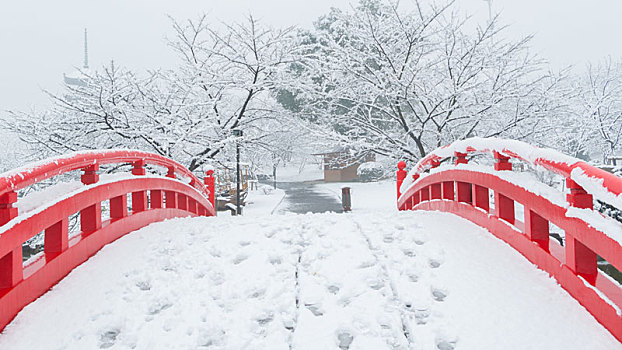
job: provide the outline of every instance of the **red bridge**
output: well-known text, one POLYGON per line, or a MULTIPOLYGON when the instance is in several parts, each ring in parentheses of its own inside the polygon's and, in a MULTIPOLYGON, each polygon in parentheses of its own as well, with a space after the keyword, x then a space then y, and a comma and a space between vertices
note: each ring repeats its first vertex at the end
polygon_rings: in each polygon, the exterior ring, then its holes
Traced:
MULTIPOLYGON (((618 340, 622 341, 622 291, 619 283, 597 268, 599 264, 608 264, 619 271, 622 267, 622 224, 595 209, 594 203, 622 208, 622 179, 578 160, 551 150, 534 147, 518 141, 476 138, 457 142, 435 151, 416 164, 407 175, 403 161, 397 167, 398 210, 440 211, 454 214, 474 223, 507 243, 539 268, 551 276, 618 340), (568 190, 557 189, 551 184, 564 182, 568 190), (557 233, 564 237, 562 244, 550 234, 557 233)), ((214 184, 211 171, 201 180, 179 164, 167 158, 139 151, 113 150, 92 152, 81 152, 40 162, 0 175, 0 327, 4 328, 27 305, 44 294, 70 272, 106 245, 127 234, 155 222, 178 217, 214 216, 214 184), (19 191, 53 178, 77 176, 74 171, 82 171, 79 185, 59 185, 43 190, 42 201, 22 202, 19 191), (23 263, 22 244, 44 231, 44 252, 23 263), (79 217, 79 228, 70 231, 70 219, 79 217), (129 166, 132 173, 117 172, 129 166)))

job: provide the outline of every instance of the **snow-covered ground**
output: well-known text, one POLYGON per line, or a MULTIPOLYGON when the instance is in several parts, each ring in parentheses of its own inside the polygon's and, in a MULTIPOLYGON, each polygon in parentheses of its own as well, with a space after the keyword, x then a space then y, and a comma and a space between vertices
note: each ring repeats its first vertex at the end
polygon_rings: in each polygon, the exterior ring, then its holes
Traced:
POLYGON ((243 216, 263 216, 272 215, 274 210, 276 209, 283 199, 286 193, 281 189, 274 189, 270 186, 260 184, 257 190, 253 190, 249 191, 246 201, 247 205, 243 208, 243 216))
MULTIPOLYGON (((298 349, 415 349, 419 350, 478 349, 621 349, 621 345, 545 273, 538 270, 513 249, 480 228, 451 214, 395 211, 394 183, 352 184, 353 212, 348 214, 322 214, 178 219, 152 225, 127 236, 108 246, 18 315, 0 336, 0 349, 298 349)), ((328 191, 338 191, 343 184, 319 185, 328 191)), ((257 207, 270 208, 272 199, 257 207)))

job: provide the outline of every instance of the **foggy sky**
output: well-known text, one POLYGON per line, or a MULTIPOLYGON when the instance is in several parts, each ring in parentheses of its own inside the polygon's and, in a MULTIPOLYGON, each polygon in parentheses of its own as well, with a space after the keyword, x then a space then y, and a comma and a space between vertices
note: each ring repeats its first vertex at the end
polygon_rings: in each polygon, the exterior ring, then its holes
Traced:
MULTIPOLYGON (((179 19, 194 17, 201 13, 208 13, 213 20, 240 21, 250 13, 272 26, 299 25, 310 28, 315 19, 328 11, 330 7, 347 7, 353 1, 347 0, 110 0, 105 1, 83 0, 2 0, 0 7, 0 114, 4 110, 28 110, 32 108, 44 108, 50 104, 42 89, 57 91, 61 85, 64 73, 70 73, 82 65, 84 28, 88 28, 90 65, 95 68, 108 65, 111 59, 121 65, 138 70, 169 67, 174 63, 174 56, 165 43, 164 37, 171 34, 169 15, 179 19)), ((535 51, 557 68, 572 64, 582 68, 588 61, 595 61, 608 56, 616 60, 622 57, 621 31, 619 21, 622 14, 622 0, 493 0, 493 12, 501 12, 504 22, 511 25, 508 35, 517 37, 528 34, 537 35, 532 43, 535 51)), ((484 21, 488 18, 488 3, 483 0, 457 0, 460 7, 473 15, 475 20, 484 21)), ((409 0, 402 0, 404 7, 412 6, 409 0)))

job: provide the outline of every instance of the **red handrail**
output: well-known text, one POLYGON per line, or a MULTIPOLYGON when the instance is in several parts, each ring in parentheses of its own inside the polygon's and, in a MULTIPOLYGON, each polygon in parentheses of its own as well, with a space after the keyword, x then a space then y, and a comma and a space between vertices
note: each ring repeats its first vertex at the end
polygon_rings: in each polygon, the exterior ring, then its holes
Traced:
POLYGON ((26 305, 43 294, 72 270, 109 243, 126 234, 155 222, 171 218, 189 216, 215 216, 214 201, 214 181, 210 171, 205 178, 205 185, 192 172, 173 160, 155 154, 131 150, 104 150, 73 153, 69 155, 48 159, 0 174, 0 331, 26 305), (18 200, 17 190, 75 170, 82 170, 81 186, 65 196, 54 198, 25 213, 20 213, 14 205, 18 200), (42 231, 44 232, 44 252, 29 260, 25 266, 22 262, 22 244, 42 231), (133 166, 131 175, 111 178, 106 181, 99 181, 99 165, 129 163, 133 166), (70 238, 68 226, 69 217, 79 212, 80 232, 70 238), (146 175, 146 164, 167 168, 167 176, 146 175), (109 201, 110 219, 102 220, 102 201, 109 201), (131 196, 131 210, 128 206, 128 196, 131 196))
POLYGON ((198 178, 190 171, 182 165, 175 161, 160 155, 136 150, 114 149, 110 150, 82 151, 46 159, 38 162, 32 163, 10 171, 0 174, 0 196, 8 192, 19 190, 31 185, 45 180, 71 171, 80 170, 89 166, 94 166, 106 164, 131 163, 139 161, 143 161, 148 164, 164 167, 183 177, 191 179, 192 186, 203 192, 207 196, 208 194, 198 178))
POLYGON ((488 229, 491 233, 508 243, 533 263, 550 274, 604 326, 622 343, 622 287, 597 268, 597 257, 602 257, 617 269, 622 271, 622 224, 593 210, 593 197, 622 208, 622 179, 592 166, 575 158, 564 155, 552 150, 534 147, 519 141, 475 138, 460 141, 436 150, 416 164, 407 177, 404 164, 398 164, 398 210, 437 210, 453 213, 488 229), (539 166, 566 177, 566 185, 570 190, 564 202, 562 191, 550 197, 541 193, 536 179, 521 183, 519 178, 513 175, 511 159, 517 159, 530 164, 539 166), (492 154, 495 160, 494 169, 470 165, 468 157, 474 154, 492 154), (565 245, 561 245, 549 236, 550 222, 565 232, 565 245), (524 207, 524 218, 516 218, 515 202, 524 207), (456 159, 454 165, 440 167, 441 161, 452 157, 456 159), (490 202, 490 190, 494 191, 494 201, 490 202))

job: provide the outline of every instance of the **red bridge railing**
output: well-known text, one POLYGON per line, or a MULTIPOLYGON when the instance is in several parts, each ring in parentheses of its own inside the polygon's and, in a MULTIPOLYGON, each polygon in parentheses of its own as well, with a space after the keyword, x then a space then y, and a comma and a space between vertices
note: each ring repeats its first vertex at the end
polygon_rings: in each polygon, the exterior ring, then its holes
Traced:
POLYGON ((155 154, 128 150, 106 150, 74 153, 69 155, 45 160, 0 175, 0 330, 4 328, 23 307, 43 294, 72 270, 109 243, 130 232, 157 221, 177 217, 214 215, 214 180, 210 171, 205 178, 205 184, 179 163, 155 154), (26 200, 28 196, 18 199, 18 191, 43 181, 76 170, 82 170, 81 181, 67 193, 58 190, 50 192, 24 212, 17 211, 21 201, 26 200), (23 264, 22 245, 42 231, 44 235, 44 251, 23 264), (131 174, 98 175, 99 167, 106 164, 132 164, 131 174), (79 213, 79 232, 69 237, 69 218, 79 213), (148 175, 145 167, 166 169, 166 176, 148 175), (109 218, 102 219, 102 201, 109 210, 109 218), (128 208, 128 195, 131 199, 131 208, 128 208))
POLYGON ((622 179, 579 160, 548 149, 537 148, 518 141, 474 138, 457 142, 438 149, 417 163, 407 175, 404 162, 398 163, 398 210, 435 210, 453 213, 489 230, 492 234, 506 242, 532 262, 555 278, 562 287, 583 306, 620 341, 622 341, 622 289, 620 284, 597 268, 599 256, 622 272, 622 224, 593 209, 594 199, 622 209, 622 179), (548 186, 522 172, 514 171, 512 161, 521 167, 525 165, 545 170, 562 176, 568 189, 566 193, 548 186), (565 242, 563 246, 549 235, 552 224, 565 232, 565 242), (492 155, 494 166, 469 164, 469 159, 480 159, 486 155, 492 155))

